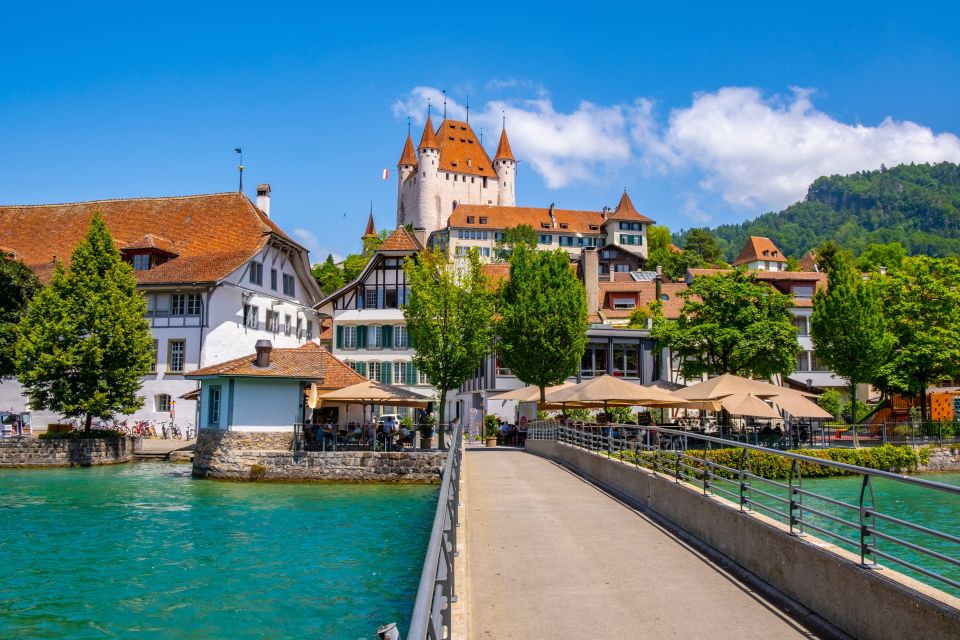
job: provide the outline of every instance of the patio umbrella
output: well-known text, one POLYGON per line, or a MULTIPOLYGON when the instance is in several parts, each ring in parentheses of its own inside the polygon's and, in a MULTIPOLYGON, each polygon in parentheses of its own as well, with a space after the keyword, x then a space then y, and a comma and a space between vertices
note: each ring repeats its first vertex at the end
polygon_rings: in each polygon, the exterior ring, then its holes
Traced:
POLYGON ((603 405, 606 410, 608 405, 623 406, 660 406, 683 401, 673 393, 656 387, 648 387, 609 375, 603 375, 547 394, 547 402, 551 404, 576 405, 603 405))
POLYGON ((813 402, 803 397, 798 397, 790 395, 783 395, 767 398, 794 417, 802 418, 825 419, 833 419, 833 415, 828 412, 813 402))
POLYGON ((383 384, 369 380, 339 389, 320 393, 319 399, 328 403, 401 406, 410 407, 426 407, 429 403, 434 402, 432 398, 395 386, 383 384))
MULTIPOLYGON (((539 387, 533 385, 503 392, 490 396, 488 400, 502 401, 513 400, 524 402, 538 402, 540 399, 540 392, 539 387)), ((559 385, 547 387, 545 390, 547 394, 575 385, 572 382, 566 381, 559 385)))
POLYGON ((747 393, 737 393, 723 398, 720 402, 723 407, 732 415, 737 416, 744 416, 764 418, 780 418, 780 414, 772 407, 757 396, 747 393))
POLYGON ((674 392, 677 396, 689 400, 721 399, 734 394, 749 394, 759 397, 769 397, 777 395, 786 395, 802 397, 816 397, 815 395, 771 384, 771 383, 742 377, 731 374, 724 374, 674 392))

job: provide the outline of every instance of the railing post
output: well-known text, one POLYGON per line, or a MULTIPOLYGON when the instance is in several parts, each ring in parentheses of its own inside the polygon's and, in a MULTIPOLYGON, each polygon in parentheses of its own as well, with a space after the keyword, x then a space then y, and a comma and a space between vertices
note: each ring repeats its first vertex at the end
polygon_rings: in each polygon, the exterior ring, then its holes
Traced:
POLYGON ((872 568, 877 566, 876 557, 873 552, 877 544, 873 531, 876 527, 876 521, 873 515, 868 510, 872 511, 875 507, 875 499, 870 474, 864 474, 862 482, 859 500, 860 538, 860 545, 861 567, 872 568), (866 559, 867 555, 872 556, 872 562, 868 563, 866 559))
POLYGON ((799 491, 801 481, 799 461, 793 459, 791 466, 788 482, 789 502, 789 517, 790 533, 799 536, 803 535, 802 522, 802 495, 799 491), (797 486, 793 485, 796 478, 797 486))
POLYGON ((740 494, 740 503, 741 511, 750 511, 750 502, 751 498, 750 491, 750 480, 747 475, 750 471, 749 449, 743 448, 740 460, 740 484, 739 488, 740 494))

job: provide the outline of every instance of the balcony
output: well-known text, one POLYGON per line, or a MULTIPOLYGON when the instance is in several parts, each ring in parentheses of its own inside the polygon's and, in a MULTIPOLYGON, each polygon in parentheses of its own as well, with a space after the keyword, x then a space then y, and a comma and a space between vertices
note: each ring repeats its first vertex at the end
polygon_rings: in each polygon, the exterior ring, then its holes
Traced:
POLYGON ((172 314, 167 310, 148 310, 145 315, 149 322, 151 328, 169 328, 198 327, 203 326, 203 319, 201 314, 193 314, 189 315, 181 314, 172 314))

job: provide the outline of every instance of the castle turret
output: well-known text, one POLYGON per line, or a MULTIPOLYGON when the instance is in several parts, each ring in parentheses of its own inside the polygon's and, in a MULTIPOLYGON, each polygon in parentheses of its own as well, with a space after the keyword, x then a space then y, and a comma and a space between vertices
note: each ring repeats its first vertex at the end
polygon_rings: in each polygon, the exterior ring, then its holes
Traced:
POLYGON ((429 232, 440 228, 439 211, 437 196, 437 180, 440 149, 440 144, 437 138, 433 127, 431 118, 428 116, 418 150, 419 157, 417 165, 418 195, 417 218, 410 221, 415 228, 424 228, 429 232))
POLYGON ((398 166, 397 226, 403 226, 408 222, 407 218, 413 215, 413 196, 412 183, 407 182, 417 170, 417 157, 412 142, 409 130, 398 166))
POLYGON ((498 205, 503 206, 515 206, 515 187, 516 161, 512 153, 506 131, 504 126, 494 159, 494 169, 498 176, 499 187, 498 194, 498 205))

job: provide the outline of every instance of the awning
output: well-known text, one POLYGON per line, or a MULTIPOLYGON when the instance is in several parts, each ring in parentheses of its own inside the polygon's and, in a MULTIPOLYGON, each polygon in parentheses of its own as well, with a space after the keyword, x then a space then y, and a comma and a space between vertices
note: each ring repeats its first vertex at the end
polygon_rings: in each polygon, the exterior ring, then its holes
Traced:
POLYGON ((425 408, 429 403, 433 402, 433 398, 421 395, 397 386, 388 385, 372 381, 366 381, 343 388, 318 394, 318 398, 326 405, 332 403, 349 404, 400 406, 425 408))
POLYGON ((787 395, 769 397, 769 400, 794 417, 802 418, 825 419, 833 419, 834 416, 815 403, 805 398, 787 395))

